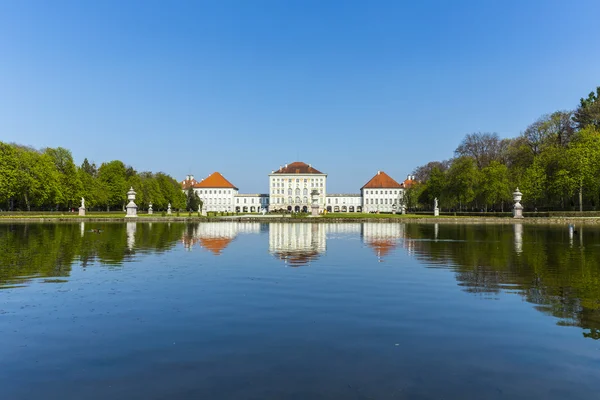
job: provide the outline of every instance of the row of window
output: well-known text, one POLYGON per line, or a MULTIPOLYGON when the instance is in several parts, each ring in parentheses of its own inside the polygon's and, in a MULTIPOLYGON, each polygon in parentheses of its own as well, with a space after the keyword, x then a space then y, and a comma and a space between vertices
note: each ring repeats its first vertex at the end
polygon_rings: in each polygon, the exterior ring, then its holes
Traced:
MULTIPOLYGON (((297 204, 308 204, 308 198, 306 197, 303 198, 303 202, 302 199, 300 197, 296 197, 295 202, 297 204)), ((282 204, 284 203, 284 199, 282 198, 275 198, 275 204, 282 204)), ((291 197, 288 198, 288 203, 286 204, 294 204, 294 199, 291 197)))
MULTIPOLYGON (((273 178, 272 181, 275 182, 283 182, 288 181, 286 182, 291 182, 294 180, 291 178, 273 178)), ((309 181, 312 182, 323 182, 323 178, 304 178, 303 181, 305 183, 309 181)), ((301 180, 300 178, 296 178, 295 180, 298 184, 301 180)))
MULTIPOLYGON (((306 197, 309 193, 307 188, 304 188, 302 192, 301 189, 297 188, 295 191, 295 195, 299 197, 302 193, 306 197)), ((283 189, 274 189, 272 192, 272 194, 283 194, 285 193, 283 189)), ((288 197, 289 195, 290 197, 293 193, 293 191, 291 188, 287 190, 288 197)))
MULTIPOLYGON (((217 198, 210 198, 204 199, 203 197, 203 201, 208 204, 231 204, 231 198, 223 198, 225 199, 217 198)), ((254 198, 250 198, 250 203, 253 204, 255 203, 255 200, 257 200, 256 203, 261 203, 260 199, 254 198)), ((248 199, 249 198, 243 198, 243 203, 246 204, 248 199)), ((236 198, 236 203, 239 204, 240 202, 240 198, 236 198)), ((268 199, 266 197, 264 203, 268 203, 268 199)))
POLYGON ((206 190, 206 188, 204 191, 199 189, 198 194, 231 194, 232 190, 231 189, 225 190, 206 190))
MULTIPOLYGON (((370 190, 365 190, 365 194, 388 194, 388 190, 370 190)), ((389 194, 398 194, 398 190, 389 190, 389 194)))
POLYGON ((365 204, 385 204, 390 204, 390 205, 394 204, 394 199, 389 199, 389 203, 388 203, 388 199, 381 199, 381 202, 378 202, 379 199, 369 199, 365 199, 365 204), (372 201, 375 200, 374 202, 372 201), (368 201, 370 200, 370 202, 368 201))
MULTIPOLYGON (((334 200, 334 204, 338 204, 338 200, 339 200, 338 198, 334 198, 335 202, 334 200)), ((328 204, 331 204, 331 198, 328 198, 327 201, 328 204)))

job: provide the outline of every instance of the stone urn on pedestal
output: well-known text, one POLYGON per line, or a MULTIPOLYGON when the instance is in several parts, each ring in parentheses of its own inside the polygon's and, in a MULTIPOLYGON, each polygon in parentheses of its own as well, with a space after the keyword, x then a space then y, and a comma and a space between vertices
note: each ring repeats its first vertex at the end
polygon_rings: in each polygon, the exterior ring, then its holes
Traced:
POLYGON ((153 214, 153 207, 152 203, 149 203, 148 214, 151 215, 153 214))
POLYGON ((171 203, 168 203, 167 214, 170 215, 172 214, 171 207, 171 203))
POLYGON ((520 192, 518 186, 515 192, 513 192, 513 199, 515 203, 513 210, 513 218, 517 219, 521 219, 524 218, 523 213, 523 207, 520 203, 520 202, 522 198, 522 193, 520 192))
POLYGON ((318 205, 319 197, 319 193, 316 189, 311 191, 311 217, 315 217, 319 216, 319 203, 318 205))
POLYGON ((129 191, 127 193, 127 197, 129 201, 129 202, 126 207, 126 217, 130 218, 133 217, 137 217, 137 206, 134 202, 136 196, 136 192, 134 191, 132 187, 131 187, 129 191))

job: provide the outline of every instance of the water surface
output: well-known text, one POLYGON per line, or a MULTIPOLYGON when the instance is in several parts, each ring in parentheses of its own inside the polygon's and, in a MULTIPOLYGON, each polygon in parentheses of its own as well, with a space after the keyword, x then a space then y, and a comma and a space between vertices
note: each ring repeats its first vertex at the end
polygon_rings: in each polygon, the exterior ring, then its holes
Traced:
POLYGON ((468 225, 372 223, 320 224, 288 223, 215 223, 187 224, 131 223, 37 224, 0 225, 0 389, 6 399, 58 398, 63 399, 473 399, 591 399, 600 391, 600 228, 524 225, 468 225))

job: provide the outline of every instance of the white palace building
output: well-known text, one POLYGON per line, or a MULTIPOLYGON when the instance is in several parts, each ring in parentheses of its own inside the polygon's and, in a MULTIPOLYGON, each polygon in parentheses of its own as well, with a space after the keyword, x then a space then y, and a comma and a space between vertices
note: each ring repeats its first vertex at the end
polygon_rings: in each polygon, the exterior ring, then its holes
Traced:
POLYGON ((312 192, 316 190, 319 207, 319 211, 336 212, 390 212, 399 210, 405 188, 413 182, 414 177, 410 176, 400 184, 384 172, 380 171, 361 187, 359 194, 327 194, 327 175, 308 164, 301 162, 293 162, 269 173, 269 193, 263 194, 245 194, 239 193, 239 189, 218 172, 213 173, 200 181, 195 180, 193 175, 188 175, 181 183, 183 191, 188 190, 191 185, 204 204, 203 209, 209 212, 246 212, 277 211, 309 212, 312 204, 312 192))

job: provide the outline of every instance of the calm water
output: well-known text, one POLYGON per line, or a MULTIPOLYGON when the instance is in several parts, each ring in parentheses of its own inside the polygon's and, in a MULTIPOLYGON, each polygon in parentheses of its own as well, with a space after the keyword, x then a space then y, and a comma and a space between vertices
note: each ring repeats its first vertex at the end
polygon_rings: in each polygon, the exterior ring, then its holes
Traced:
POLYGON ((192 224, 142 223, 115 224, 88 223, 84 224, 56 224, 0 225, 0 398, 5 399, 495 399, 594 399, 600 391, 600 229, 592 227, 510 225, 502 226, 412 224, 304 224, 214 223, 192 224))

